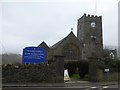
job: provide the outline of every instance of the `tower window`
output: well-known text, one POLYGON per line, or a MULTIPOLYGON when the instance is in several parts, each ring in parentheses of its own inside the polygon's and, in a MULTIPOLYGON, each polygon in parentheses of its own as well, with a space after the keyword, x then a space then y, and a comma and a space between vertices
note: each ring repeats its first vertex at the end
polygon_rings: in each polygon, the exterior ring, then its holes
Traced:
POLYGON ((91 36, 91 38, 94 42, 96 40, 96 36, 91 36))
POLYGON ((93 38, 96 39, 96 36, 91 36, 92 40, 93 38))

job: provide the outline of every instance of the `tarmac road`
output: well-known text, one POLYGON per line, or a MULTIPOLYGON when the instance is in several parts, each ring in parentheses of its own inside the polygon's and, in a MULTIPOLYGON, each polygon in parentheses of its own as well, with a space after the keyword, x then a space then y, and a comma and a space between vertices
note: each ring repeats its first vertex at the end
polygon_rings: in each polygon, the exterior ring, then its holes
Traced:
POLYGON ((65 90, 63 89, 68 90, 120 90, 120 88, 118 88, 114 86, 106 87, 108 86, 104 87, 91 87, 87 88, 83 87, 71 87, 73 88, 67 87, 5 87, 1 90, 51 90, 49 89, 54 90, 65 90), (113 87, 115 88, 112 88, 113 87))
POLYGON ((120 90, 120 86, 119 88, 118 84, 104 85, 95 83, 91 84, 86 83, 82 84, 84 83, 75 83, 78 85, 72 84, 74 83, 69 83, 69 85, 67 86, 56 86, 52 87, 52 86, 47 87, 46 85, 46 87, 40 86, 34 86, 30 87, 32 86, 26 86, 28 87, 24 86, 23 87, 11 86, 3 87, 2 90, 51 90, 49 89, 54 90, 65 90, 63 89, 68 90, 120 90))

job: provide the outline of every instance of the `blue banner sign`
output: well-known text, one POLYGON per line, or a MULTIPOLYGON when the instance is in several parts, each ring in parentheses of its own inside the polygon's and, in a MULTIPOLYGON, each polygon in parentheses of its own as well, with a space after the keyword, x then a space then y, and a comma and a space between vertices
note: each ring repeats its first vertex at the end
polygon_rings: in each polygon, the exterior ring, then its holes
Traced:
POLYGON ((46 61, 46 52, 44 48, 32 47, 27 47, 23 49, 23 56, 22 60, 23 58, 22 63, 25 64, 29 64, 27 63, 31 64, 35 64, 34 63, 38 64, 42 62, 45 63, 46 61))

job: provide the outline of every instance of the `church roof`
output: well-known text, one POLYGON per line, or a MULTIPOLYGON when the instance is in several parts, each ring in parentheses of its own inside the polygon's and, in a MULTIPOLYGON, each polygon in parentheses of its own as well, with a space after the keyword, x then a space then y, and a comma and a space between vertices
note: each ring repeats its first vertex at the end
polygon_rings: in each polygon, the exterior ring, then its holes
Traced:
POLYGON ((61 40, 54 44, 51 48, 55 48, 62 43, 64 39, 61 40))
POLYGON ((43 41, 39 46, 38 44, 38 47, 45 48, 45 49, 49 49, 48 45, 43 41))
POLYGON ((66 36, 66 37, 54 44, 51 48, 55 48, 59 46, 62 42, 68 38, 76 38, 77 40, 77 38, 72 31, 66 36))

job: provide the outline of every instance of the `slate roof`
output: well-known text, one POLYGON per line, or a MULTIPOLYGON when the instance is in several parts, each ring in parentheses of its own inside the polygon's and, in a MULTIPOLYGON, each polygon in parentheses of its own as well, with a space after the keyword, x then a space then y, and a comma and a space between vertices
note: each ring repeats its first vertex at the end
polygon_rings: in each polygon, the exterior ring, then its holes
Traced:
POLYGON ((43 41, 39 46, 38 44, 38 47, 45 48, 45 49, 49 49, 48 45, 43 41))
POLYGON ((75 37, 77 40, 77 38, 72 31, 66 36, 66 37, 54 44, 51 48, 56 48, 63 42, 65 42, 63 41, 69 37, 72 38, 75 37))

